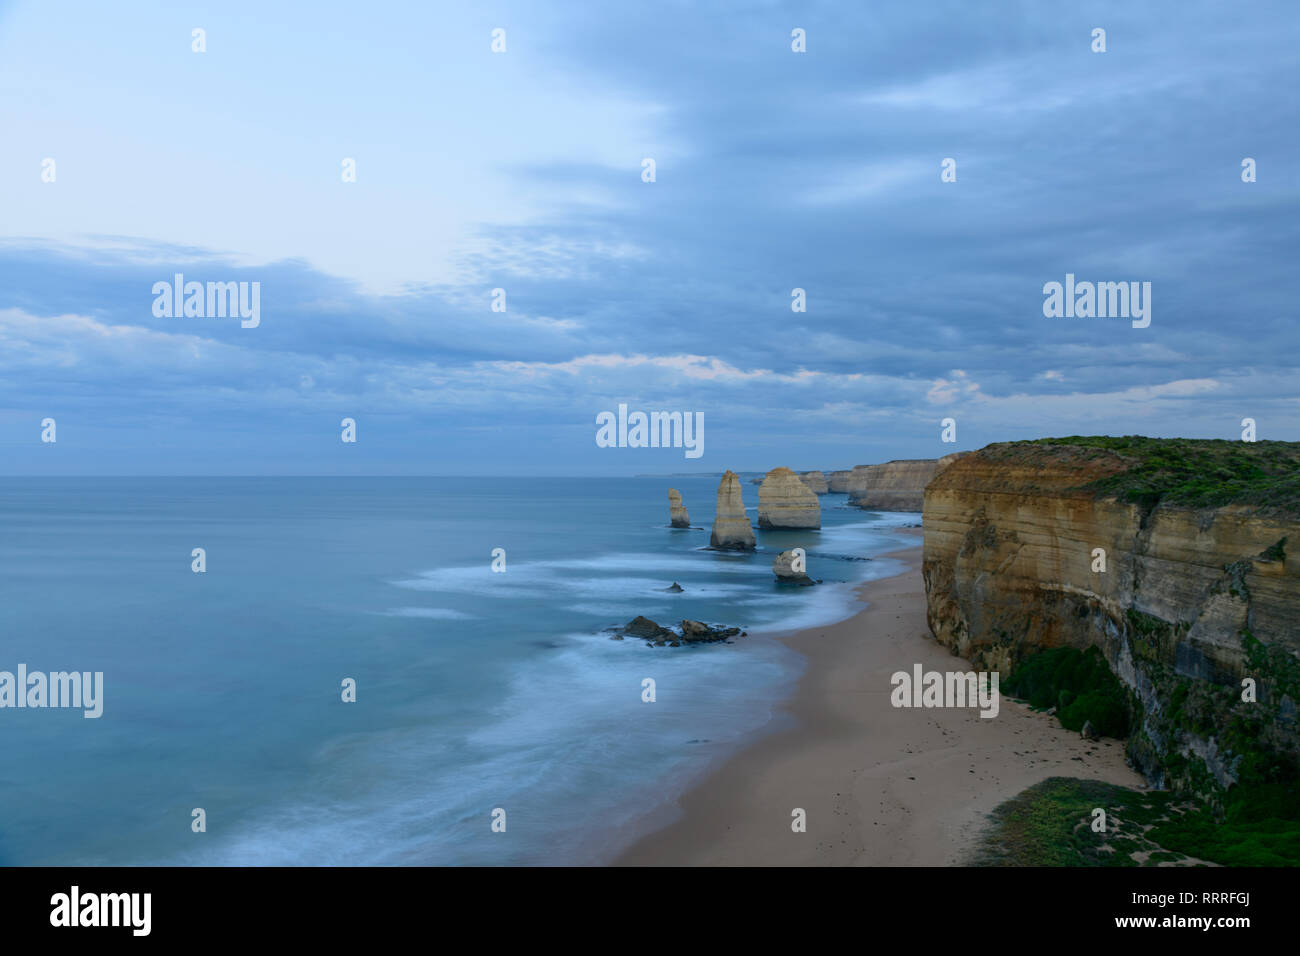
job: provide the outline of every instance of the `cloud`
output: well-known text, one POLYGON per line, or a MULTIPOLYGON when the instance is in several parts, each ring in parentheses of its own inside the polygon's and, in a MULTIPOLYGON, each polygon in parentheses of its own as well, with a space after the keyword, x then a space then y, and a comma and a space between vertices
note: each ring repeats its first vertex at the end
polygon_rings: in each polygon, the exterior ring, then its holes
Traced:
MULTIPOLYGON (((25 67, 64 109, 19 111, 0 175, 16 186, 0 230, 0 419, 18 448, 37 408, 85 409, 86 424, 132 423, 182 447, 191 441, 253 469, 275 467, 284 428, 325 436, 341 414, 365 415, 374 446, 358 447, 355 462, 382 469, 548 467, 559 450, 590 467, 618 472, 621 462, 586 456, 592 415, 619 402, 705 411, 713 447, 734 467, 807 451, 829 464, 936 454, 937 416, 959 414, 964 442, 1083 431, 1219 434, 1248 413, 1273 437, 1300 435, 1293 317, 1300 281, 1288 251, 1300 247, 1300 191, 1284 171, 1297 146, 1300 104, 1291 81, 1296 31, 1270 2, 1246 17, 1214 5, 1104 6, 1088 16, 1044 7, 1000 11, 894 4, 804 10, 810 52, 789 52, 789 14, 779 7, 609 8, 560 3, 545 9, 509 4, 511 54, 484 54, 480 25, 458 14, 432 31, 453 53, 433 63, 393 12, 377 14, 355 38, 335 25, 311 51, 272 13, 233 61, 157 62, 148 40, 97 15, 71 31, 52 66, 3 37, 0 77, 25 67), (261 282, 262 326, 151 316, 151 285, 179 271, 194 279, 261 282), (1152 326, 1042 317, 1042 285, 1071 273, 1097 281, 1151 281, 1152 326), (201 124, 221 97, 246 104, 210 157, 185 154, 153 120, 158 75, 170 76, 201 124), (67 91, 85 72, 116 76, 123 140, 104 153, 104 130, 67 91), (325 51, 356 65, 354 87, 317 93, 303 86, 325 51), (37 153, 59 132, 60 182, 43 186, 11 157, 37 153), (231 75, 233 62, 280 43, 259 79, 231 75), (339 156, 358 154, 361 179, 351 193, 336 181, 339 156), (1107 22, 1110 53, 1088 52, 1093 18, 1107 22), (1239 182, 1242 155, 1259 160, 1260 182, 1239 182), (409 115, 446 117, 447 124, 409 129, 409 115), (957 182, 940 182, 940 160, 957 159, 957 182), (639 179, 645 156, 658 160, 657 182, 639 179), (808 312, 791 312, 793 288, 807 291, 808 312), (507 291, 507 311, 492 311, 492 289, 507 291), (270 107, 256 100, 258 84, 273 87, 270 107), (389 433, 382 460, 364 458, 389 433), (435 83, 460 71, 476 82, 435 83)), ((341 468, 326 445, 290 449, 302 467, 341 468)), ((37 20, 24 15, 7 27, 31 32, 37 20)), ((145 450, 141 466, 175 467, 145 450)))

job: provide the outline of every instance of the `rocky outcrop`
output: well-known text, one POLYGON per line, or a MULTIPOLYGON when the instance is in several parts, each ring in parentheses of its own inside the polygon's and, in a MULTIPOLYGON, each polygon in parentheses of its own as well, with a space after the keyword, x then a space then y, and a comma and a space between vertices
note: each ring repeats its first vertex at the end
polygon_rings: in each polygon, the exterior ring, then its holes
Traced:
POLYGON ((670 488, 668 494, 670 509, 670 520, 672 528, 690 528, 690 521, 688 511, 683 505, 681 496, 677 489, 670 488))
POLYGON ((806 556, 802 549, 794 549, 781 552, 774 561, 773 570, 778 582, 794 584, 801 586, 812 586, 816 583, 806 572, 806 556))
POLYGON ((722 477, 718 490, 716 511, 709 546, 716 549, 749 551, 754 550, 756 542, 753 529, 745 511, 742 488, 738 476, 728 469, 722 477))
POLYGON ((820 504, 816 495, 799 478, 790 468, 779 467, 769 471, 759 488, 758 523, 759 528, 782 529, 819 529, 821 525, 820 518, 820 504))
POLYGON ((1062 439, 1059 444, 1026 442, 994 445, 957 459, 930 481, 924 495, 924 574, 929 625, 938 640, 983 668, 1006 672, 1041 648, 1097 646, 1130 693, 1137 726, 1129 742, 1129 757, 1153 782, 1211 794, 1237 781, 1244 757, 1261 752, 1281 754, 1283 763, 1300 757, 1295 705, 1300 693, 1300 561, 1287 551, 1300 548, 1300 513, 1291 490, 1300 487, 1300 444, 1159 441, 1150 439, 1062 439), (1242 701, 1244 677, 1255 681, 1257 702, 1242 701))
POLYGON ((826 494, 829 490, 828 482, 823 472, 815 470, 802 473, 799 476, 806 486, 815 494, 826 494))
POLYGON ((883 464, 855 467, 846 484, 850 505, 868 510, 881 511, 921 511, 924 503, 924 489, 933 478, 959 456, 955 454, 939 459, 894 460, 883 464))
POLYGON ((637 616, 620 630, 616 636, 619 639, 626 637, 640 638, 653 641, 669 639, 675 639, 676 635, 669 629, 662 627, 655 622, 643 616, 637 616))
POLYGON ((684 618, 681 623, 681 640, 685 643, 704 643, 720 641, 743 634, 740 628, 717 625, 710 625, 684 618))
POLYGON ((638 616, 624 626, 612 629, 611 640, 634 638, 644 640, 648 646, 678 646, 682 644, 705 643, 724 641, 736 636, 748 636, 741 628, 707 624, 688 619, 681 620, 680 633, 670 628, 662 626, 643 616, 638 616))

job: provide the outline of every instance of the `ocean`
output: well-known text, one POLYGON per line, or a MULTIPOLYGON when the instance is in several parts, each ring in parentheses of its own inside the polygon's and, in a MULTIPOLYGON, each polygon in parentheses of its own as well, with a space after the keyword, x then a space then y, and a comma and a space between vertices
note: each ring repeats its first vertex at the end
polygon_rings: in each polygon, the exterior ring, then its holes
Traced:
MULTIPOLYGON (((756 532, 760 550, 751 556, 707 552, 718 478, 206 478, 0 479, 0 670, 104 672, 103 715, 89 720, 77 709, 0 709, 0 865, 476 865, 606 863, 697 777, 764 728, 800 673, 802 657, 769 635, 845 618, 857 608, 853 584, 902 570, 882 554, 912 542, 897 529, 920 521, 916 514, 876 514, 848 508, 845 495, 822 495, 822 531, 756 532), (651 648, 604 632, 641 614, 667 625, 686 617, 748 629, 734 644, 651 648), (804 546, 817 588, 779 587, 770 569, 777 550, 804 546), (697 530, 669 529, 667 488, 678 487, 697 530), (205 549, 206 571, 192 572, 195 548, 205 549), (341 700, 346 678, 356 681, 356 702, 341 700), (642 701, 644 679, 655 681, 655 702, 642 701), (504 572, 493 572, 493 549, 504 549, 504 572), (192 829, 195 808, 204 812, 205 832, 192 829)), ((744 495, 753 518, 758 487, 745 481, 744 495)))

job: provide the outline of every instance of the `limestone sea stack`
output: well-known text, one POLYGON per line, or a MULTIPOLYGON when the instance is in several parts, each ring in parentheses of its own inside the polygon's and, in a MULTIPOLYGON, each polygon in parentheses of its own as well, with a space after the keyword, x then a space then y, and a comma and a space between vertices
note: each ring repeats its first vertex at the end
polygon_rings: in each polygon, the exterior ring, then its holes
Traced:
POLYGON ((745 551, 753 551, 756 543, 752 526, 746 514, 739 477, 728 469, 722 477, 717 494, 716 513, 711 536, 710 546, 717 549, 745 551))
POLYGON ((799 477, 814 494, 826 494, 829 490, 828 482, 823 472, 815 470, 802 473, 799 477))
POLYGON ((678 490, 670 488, 668 492, 670 510, 671 528, 690 528, 690 521, 688 511, 683 505, 681 496, 678 490))
POLYGON ((759 489, 758 524, 759 528, 784 529, 820 529, 820 504, 817 497, 790 468, 779 467, 768 472, 759 489))

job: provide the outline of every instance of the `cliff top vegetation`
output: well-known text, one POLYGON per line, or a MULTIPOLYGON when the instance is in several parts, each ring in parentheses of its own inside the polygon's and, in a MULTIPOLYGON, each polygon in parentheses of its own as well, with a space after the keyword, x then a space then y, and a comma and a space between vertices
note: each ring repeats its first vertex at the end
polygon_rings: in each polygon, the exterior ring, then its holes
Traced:
POLYGON ((1071 436, 1007 443, 998 447, 1006 450, 1039 447, 1045 452, 1052 448, 1074 448, 1084 452, 1084 459, 1110 459, 1119 469, 1081 485, 1083 489, 1148 508, 1163 504, 1197 508, 1242 505, 1264 511, 1300 515, 1300 442, 1264 441, 1250 442, 1207 439, 1166 439, 1137 436, 1071 436))

